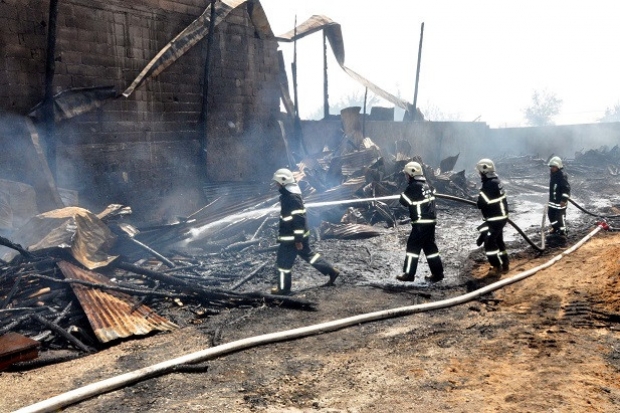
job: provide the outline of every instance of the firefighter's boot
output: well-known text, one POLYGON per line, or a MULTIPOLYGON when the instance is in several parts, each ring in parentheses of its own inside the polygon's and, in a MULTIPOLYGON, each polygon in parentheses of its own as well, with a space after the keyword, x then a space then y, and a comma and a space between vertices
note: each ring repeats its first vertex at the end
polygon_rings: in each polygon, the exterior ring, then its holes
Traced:
POLYGON ((396 279, 400 281, 407 282, 413 282, 415 279, 415 275, 405 274, 404 272, 404 274, 397 276, 396 279))
POLYGON ((329 278, 329 281, 324 285, 327 286, 333 286, 335 282, 335 280, 339 277, 340 273, 339 269, 333 268, 331 272, 328 274, 329 278))
POLYGON ((431 276, 425 277, 425 280, 429 282, 434 283, 441 281, 444 279, 444 275, 443 273, 439 273, 437 274, 432 274, 431 276))
POLYGON ((292 277, 290 268, 289 270, 282 269, 278 268, 278 276, 277 285, 271 289, 271 294, 278 295, 289 295, 291 292, 292 277))
POLYGON ((502 272, 501 267, 498 267, 494 266, 490 268, 488 272, 485 276, 485 278, 498 278, 500 277, 502 272))

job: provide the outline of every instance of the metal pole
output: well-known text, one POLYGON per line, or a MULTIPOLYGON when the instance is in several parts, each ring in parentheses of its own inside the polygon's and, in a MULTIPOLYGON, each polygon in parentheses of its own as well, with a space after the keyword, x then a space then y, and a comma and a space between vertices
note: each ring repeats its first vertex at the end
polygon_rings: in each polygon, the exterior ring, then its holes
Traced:
POLYGON ((53 82, 55 71, 55 54, 57 25, 58 5, 59 0, 50 0, 49 7, 48 36, 47 34, 47 50, 45 72, 45 86, 43 106, 46 143, 47 159, 54 181, 57 175, 56 166, 56 150, 55 127, 55 120, 53 94, 53 82))
POLYGON ((298 150, 304 154, 304 155, 308 153, 305 146, 303 139, 301 124, 299 113, 298 89, 297 84, 297 16, 295 16, 294 41, 294 53, 292 67, 293 88, 294 92, 294 132, 296 143, 298 150))
POLYGON ((292 68, 292 74, 294 97, 294 106, 295 108, 294 113, 296 119, 299 115, 298 102, 297 77, 297 41, 296 37, 297 33, 297 16, 295 16, 294 27, 294 50, 292 68))
POLYGON ((421 60, 421 56, 423 40, 424 26, 424 22, 422 22, 421 27, 419 46, 418 55, 415 86, 413 106, 414 113, 411 115, 414 122, 417 118, 417 101, 418 87, 420 70, 421 60))
POLYGON ((215 22, 215 6, 216 0, 210 0, 210 8, 211 6, 209 28, 207 43, 207 49, 204 67, 203 84, 202 103, 199 123, 200 143, 201 153, 199 157, 199 161, 202 168, 200 169, 205 171, 207 159, 207 145, 208 133, 207 129, 208 107, 209 83, 209 79, 211 55, 214 34, 215 22))
POLYGON ((329 103, 328 86, 327 63, 327 39, 326 34, 324 29, 323 31, 323 60, 324 66, 323 64, 324 86, 323 84, 324 90, 324 119, 329 119, 329 103))
POLYGON ((366 116, 367 96, 368 88, 365 88, 364 100, 362 118, 362 138, 365 138, 365 126, 366 116))

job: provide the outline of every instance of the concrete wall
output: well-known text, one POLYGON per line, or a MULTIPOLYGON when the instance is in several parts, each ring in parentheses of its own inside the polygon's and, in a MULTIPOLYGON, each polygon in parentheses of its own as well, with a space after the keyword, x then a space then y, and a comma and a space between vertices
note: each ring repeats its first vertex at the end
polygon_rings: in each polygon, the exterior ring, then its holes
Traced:
POLYGON ((613 146, 620 144, 620 122, 604 123, 539 127, 494 129, 490 132, 495 146, 503 152, 514 154, 533 154, 545 158, 554 154, 566 159, 573 159, 576 152, 592 149, 598 149, 606 145, 610 150, 613 146))
MULTIPOLYGON (((419 155, 429 165, 438 167, 441 160, 447 157, 460 154, 456 169, 462 169, 467 167, 471 160, 479 156, 474 148, 489 135, 490 131, 486 123, 444 122, 415 122, 365 121, 365 135, 381 148, 384 154, 395 154, 397 141, 403 140, 409 142, 412 148, 412 155, 419 155)), ((327 144, 337 142, 343 135, 343 128, 340 120, 332 120, 328 121, 303 121, 302 126, 305 143, 307 150, 314 153, 318 152, 327 144)))
MULTIPOLYGON (((168 196, 187 200, 204 181, 197 125, 201 109, 206 43, 205 38, 155 78, 144 83, 128 98, 113 98, 101 108, 57 125, 57 186, 79 191, 82 205, 94 209, 113 203, 127 203, 137 212, 157 215, 183 213, 188 211, 164 211, 168 196)), ((284 154, 276 118, 279 114, 277 43, 273 38, 260 38, 251 23, 246 7, 239 7, 216 29, 213 45, 210 83, 206 179, 211 181, 260 180, 269 176, 284 154)), ((53 85, 55 93, 74 88, 113 85, 121 93, 160 50, 203 12, 208 2, 201 0, 104 0, 70 0, 59 2, 55 76, 53 85)), ((23 115, 43 99, 48 11, 49 1, 5 0, 0 5, 0 112, 23 115)), ((7 142, 15 137, 5 137, 3 144, 6 156, 13 156, 7 142)), ((201 202, 196 200, 196 205, 181 201, 189 211, 201 202)))
MULTIPOLYGON (((575 152, 620 144, 620 123, 604 123, 579 125, 492 129, 482 122, 422 122, 418 123, 402 122, 365 121, 365 136, 369 137, 386 153, 395 154, 395 143, 400 140, 406 140, 412 145, 413 155, 420 155, 425 163, 437 168, 442 159, 459 154, 459 158, 454 170, 466 170, 469 174, 479 159, 486 157, 496 159, 507 156, 526 155, 537 155, 544 159, 553 154, 569 159, 574 158, 575 152)), ((314 153, 319 152, 327 144, 338 141, 343 135, 343 126, 338 119, 328 121, 303 121, 302 125, 305 144, 309 151, 314 153)))

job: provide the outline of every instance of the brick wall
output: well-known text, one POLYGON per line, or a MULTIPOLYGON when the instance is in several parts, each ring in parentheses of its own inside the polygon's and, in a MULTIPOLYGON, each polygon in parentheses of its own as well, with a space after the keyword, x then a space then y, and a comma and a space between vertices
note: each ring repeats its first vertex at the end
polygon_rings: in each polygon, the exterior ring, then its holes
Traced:
MULTIPOLYGON (((197 125, 201 109, 206 43, 205 38, 155 78, 145 82, 128 98, 111 99, 101 108, 57 124, 57 186, 79 191, 82 206, 96 210, 110 203, 127 203, 138 213, 157 219, 169 215, 189 213, 202 202, 196 191, 204 182, 197 125), (171 211, 169 197, 180 198, 180 210, 171 211), (190 193, 196 199, 192 202, 187 198, 190 193)), ((275 40, 258 38, 244 6, 232 12, 216 30, 213 44, 210 83, 206 176, 210 181, 265 180, 277 165, 283 149, 276 119, 279 113, 278 69, 275 40)), ((119 93, 127 87, 158 51, 200 15, 209 2, 205 0, 64 0, 59 2, 54 85, 54 93, 73 88, 114 85, 119 93)), ((49 2, 45 1, 3 0, 0 4, 0 111, 24 115, 43 98, 45 53, 49 2)))

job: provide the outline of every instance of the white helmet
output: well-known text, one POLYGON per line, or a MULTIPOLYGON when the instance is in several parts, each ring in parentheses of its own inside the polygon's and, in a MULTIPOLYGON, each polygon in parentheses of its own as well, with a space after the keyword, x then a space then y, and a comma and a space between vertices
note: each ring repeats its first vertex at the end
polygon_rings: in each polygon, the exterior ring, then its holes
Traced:
POLYGON ((295 178, 294 180, 293 174, 290 170, 285 168, 281 168, 276 171, 273 176, 272 180, 282 185, 286 185, 290 184, 295 183, 295 178))
POLYGON ((560 169, 564 168, 563 167, 563 164, 561 158, 557 156, 554 156, 549 160, 548 165, 550 167, 554 166, 560 169))
POLYGON ((476 170, 480 173, 482 174, 493 173, 495 172, 495 167, 494 162, 490 159, 484 158, 486 159, 481 159, 476 165, 476 170))
POLYGON ((417 162, 412 161, 406 164, 403 170, 404 173, 411 177, 419 176, 423 176, 423 171, 421 165, 417 162))

